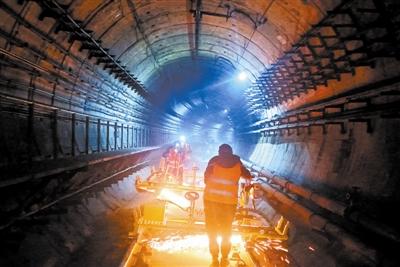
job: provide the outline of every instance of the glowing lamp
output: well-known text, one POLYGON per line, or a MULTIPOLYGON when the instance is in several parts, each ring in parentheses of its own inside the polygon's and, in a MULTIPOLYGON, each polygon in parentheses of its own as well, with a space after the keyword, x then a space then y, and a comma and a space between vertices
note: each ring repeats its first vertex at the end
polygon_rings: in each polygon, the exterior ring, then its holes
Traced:
POLYGON ((243 71, 240 73, 239 73, 238 78, 239 79, 237 80, 244 81, 247 79, 247 73, 243 71))

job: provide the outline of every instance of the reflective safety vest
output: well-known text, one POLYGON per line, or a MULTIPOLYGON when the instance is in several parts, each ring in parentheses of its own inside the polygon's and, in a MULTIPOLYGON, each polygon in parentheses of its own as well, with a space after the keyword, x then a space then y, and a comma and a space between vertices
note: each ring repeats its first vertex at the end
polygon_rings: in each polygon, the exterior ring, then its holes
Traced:
POLYGON ((204 199, 210 201, 227 204, 231 204, 236 205, 238 201, 238 184, 241 174, 241 163, 239 162, 230 168, 225 168, 217 164, 213 165, 213 172, 210 178, 207 179, 207 181, 204 193, 204 199))

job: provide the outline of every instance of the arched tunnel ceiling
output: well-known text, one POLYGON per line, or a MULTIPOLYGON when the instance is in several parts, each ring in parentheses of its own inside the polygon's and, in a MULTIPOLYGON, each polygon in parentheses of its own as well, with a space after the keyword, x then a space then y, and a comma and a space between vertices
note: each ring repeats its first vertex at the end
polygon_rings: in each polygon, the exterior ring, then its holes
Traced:
MULTIPOLYGON (((400 35, 400 5, 398 0, 259 0, 236 1, 218 0, 147 0, 1 0, 0 5, 0 109, 1 113, 0 148, 2 173, 11 176, 0 179, 0 187, 4 188, 1 198, 6 200, 0 212, 8 217, 0 222, 7 227, 23 218, 33 218, 20 223, 34 228, 48 218, 32 216, 46 208, 52 218, 59 211, 47 208, 68 196, 110 181, 137 168, 136 162, 148 164, 147 153, 153 154, 149 147, 157 146, 159 153, 182 134, 191 135, 189 141, 199 142, 200 155, 208 157, 207 146, 217 148, 217 143, 230 143, 238 153, 261 170, 271 169, 272 177, 287 177, 290 181, 305 185, 315 192, 329 195, 348 205, 341 219, 329 214, 329 219, 355 234, 357 238, 350 238, 338 228, 329 226, 328 240, 338 233, 352 254, 355 247, 351 241, 368 235, 367 242, 379 248, 382 243, 376 241, 376 234, 399 240, 385 224, 400 225, 392 216, 398 202, 399 129, 400 35), (244 83, 236 83, 235 75, 244 69, 253 78, 244 83), (381 224, 364 220, 358 208, 376 218, 383 216, 381 224), (363 226, 372 227, 372 231, 358 231, 363 226)), ((333 255, 340 244, 333 238, 328 255, 333 255)), ((313 220, 319 229, 327 229, 324 218, 313 220)), ((299 217, 308 219, 317 217, 300 212, 299 217)), ((360 251, 371 254, 361 246, 360 251)))
POLYGON ((213 59, 206 57, 198 56, 194 62, 191 57, 181 58, 170 62, 166 64, 163 72, 165 76, 154 78, 150 84, 151 88, 157 88, 157 98, 154 103, 170 114, 175 114, 182 121, 181 126, 186 125, 191 128, 201 127, 203 130, 209 127, 214 127, 210 124, 219 124, 230 125, 229 129, 235 124, 240 123, 231 120, 235 118, 234 113, 247 113, 244 109, 243 91, 250 83, 242 81, 238 82, 235 76, 233 79, 231 74, 236 72, 235 67, 219 57, 213 59))
POLYGON ((245 71, 253 81, 287 50, 309 29, 326 15, 326 11, 335 7, 340 1, 269 0, 265 1, 191 0, 140 1, 134 0, 106 1, 91 1, 78 0, 64 2, 73 18, 82 23, 83 28, 92 32, 93 38, 100 41, 102 46, 143 83, 147 89, 155 95, 155 103, 168 112, 179 116, 182 124, 199 125, 198 121, 208 113, 219 113, 228 109, 231 119, 240 118, 234 121, 220 118, 231 126, 246 123, 248 117, 243 104, 238 102, 240 95, 236 92, 232 93, 225 88, 235 86, 221 81, 229 79, 240 71, 245 71), (218 93, 208 90, 212 83, 220 84, 218 93), (207 98, 200 92, 204 89, 208 92, 207 98))
MULTIPOLYGON (((374 0, 330 1, 302 0, 234 1, 220 0, 142 1, 136 0, 102 1, 68 0, 62 1, 51 0, 47 1, 16 1, 15 10, 8 4, 2 3, 7 16, 16 22, 3 25, 8 30, 3 34, 18 55, 20 48, 27 46, 26 40, 35 45, 29 46, 31 60, 35 60, 36 53, 40 59, 56 58, 53 68, 63 69, 62 78, 67 84, 60 86, 56 83, 53 94, 82 111, 120 117, 132 121, 148 121, 149 115, 156 125, 164 114, 179 125, 182 120, 197 121, 195 117, 203 116, 204 112, 217 113, 226 109, 236 120, 233 124, 249 124, 269 116, 272 107, 287 109, 296 108, 296 103, 314 102, 363 84, 385 78, 391 65, 387 64, 373 73, 374 59, 378 57, 396 57, 398 35, 390 33, 390 29, 396 29, 396 4, 394 0, 388 0, 384 3, 374 0), (241 71, 246 71, 252 79, 236 87, 230 80, 241 71), (138 102, 136 93, 143 98, 138 102), (70 80, 70 75, 75 75, 74 81, 70 80), (31 35, 24 35, 24 31, 28 31, 31 35), (152 108, 149 104, 159 105, 152 108)), ((14 57, 13 52, 2 51, 8 57, 14 57)), ((46 92, 48 86, 37 82, 46 92)), ((44 69, 46 76, 54 72, 44 69)), ((45 68, 49 63, 41 60, 45 68)), ((10 77, 14 78, 14 72, 9 72, 10 77)))
POLYGON ((111 54, 118 59, 148 87, 151 80, 157 77, 165 79, 166 66, 171 62, 188 57, 195 61, 198 56, 211 58, 221 57, 230 62, 238 69, 246 70, 255 78, 268 66, 272 63, 300 37, 311 25, 316 23, 325 15, 325 11, 334 7, 338 1, 304 1, 300 0, 286 1, 279 0, 257 1, 228 1, 224 0, 204 1, 177 0, 153 1, 135 1, 131 0, 111 1, 65 1, 64 4, 70 4, 71 16, 82 22, 85 29, 93 31, 93 36, 102 42, 102 46, 109 49, 111 54))

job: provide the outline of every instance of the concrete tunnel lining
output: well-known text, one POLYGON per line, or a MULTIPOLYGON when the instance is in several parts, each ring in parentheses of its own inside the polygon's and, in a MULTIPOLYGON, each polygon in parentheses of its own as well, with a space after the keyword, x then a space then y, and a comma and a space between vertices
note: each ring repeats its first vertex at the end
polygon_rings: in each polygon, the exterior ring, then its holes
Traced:
MULTIPOLYGON (((315 233, 300 223, 294 223, 290 248, 299 258, 298 266, 318 265, 322 260, 342 267, 365 263, 363 256, 351 251, 351 236, 370 247, 378 254, 371 266, 395 266, 399 262, 395 252, 399 245, 396 239, 399 221, 391 216, 400 202, 398 195, 400 173, 397 164, 400 158, 398 147, 399 109, 399 4, 394 0, 264 1, 186 0, 160 1, 140 0, 102 1, 69 0, 27 1, 8 0, 0 2, 0 169, 2 225, 12 218, 27 214, 68 194, 93 185, 114 173, 121 174, 93 188, 90 192, 106 192, 128 174, 127 167, 145 160, 141 155, 150 149, 158 151, 150 156, 156 161, 161 150, 184 134, 191 137, 194 142, 204 142, 202 154, 210 156, 220 142, 230 142, 242 158, 294 183, 341 203, 347 208, 343 216, 334 215, 301 197, 285 192, 298 205, 303 205, 339 227, 315 233), (236 75, 245 70, 250 78, 244 83, 236 82, 236 75), (313 255, 306 245, 311 243, 322 250, 313 255), (120 155, 120 161, 102 161, 111 155, 120 155), (386 226, 395 233, 382 234, 381 228, 386 226), (95 168, 88 164, 94 158, 99 160, 95 168), (335 238, 335 232, 346 238, 335 238)), ((6 251, 14 251, 32 222, 35 236, 45 229, 40 226, 41 217, 34 215, 31 219, 18 220, 11 230, 0 233, 10 245, 6 251)), ((276 220, 275 212, 284 214, 288 207, 271 197, 271 207, 258 207, 276 220)), ((49 216, 43 214, 44 221, 76 204, 77 198, 49 210, 49 216)), ((64 250, 64 245, 55 241, 55 248, 64 250)))

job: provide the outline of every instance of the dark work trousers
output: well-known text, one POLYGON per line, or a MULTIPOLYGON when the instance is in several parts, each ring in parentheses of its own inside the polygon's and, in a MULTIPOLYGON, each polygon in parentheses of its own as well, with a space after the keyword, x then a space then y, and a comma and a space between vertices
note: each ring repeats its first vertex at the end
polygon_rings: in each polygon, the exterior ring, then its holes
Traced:
POLYGON ((226 204, 204 200, 205 223, 206 229, 209 239, 209 249, 211 254, 213 258, 218 258, 219 253, 219 249, 217 241, 217 235, 221 236, 221 253, 222 257, 228 257, 231 247, 231 243, 230 241, 232 229, 232 224, 236 210, 236 205, 226 204))

